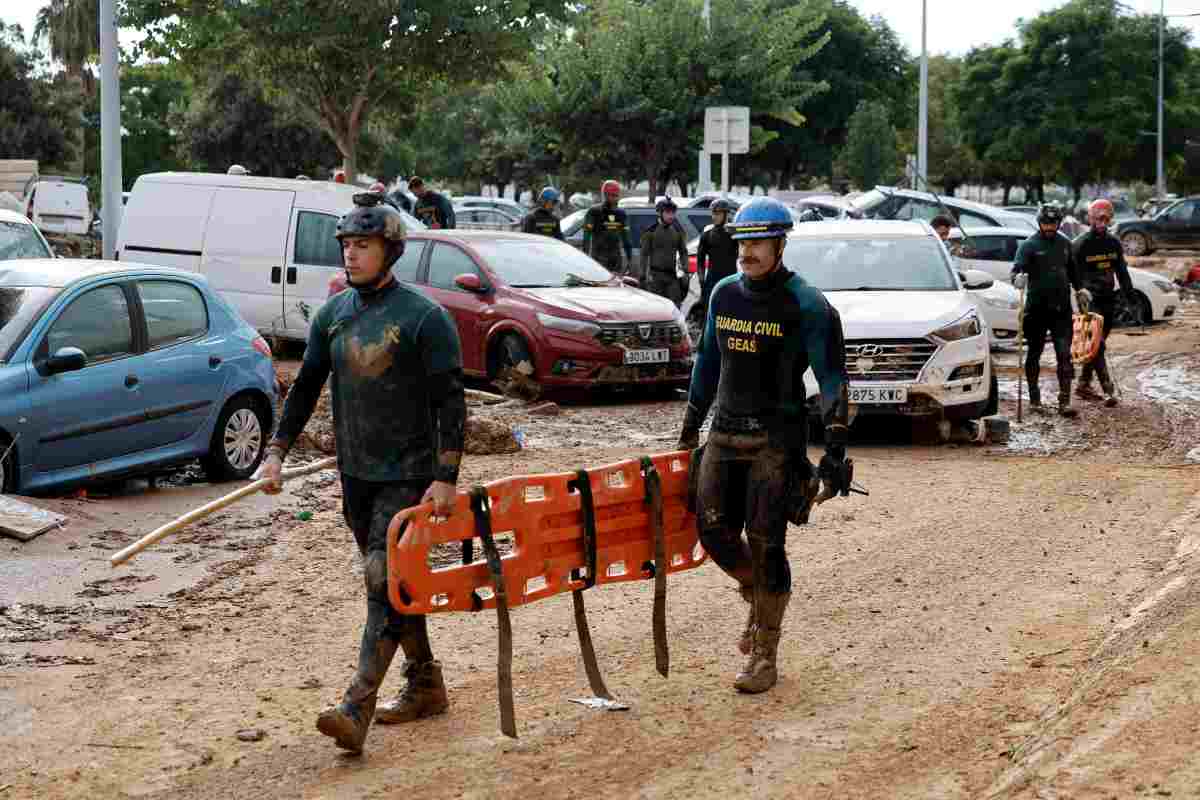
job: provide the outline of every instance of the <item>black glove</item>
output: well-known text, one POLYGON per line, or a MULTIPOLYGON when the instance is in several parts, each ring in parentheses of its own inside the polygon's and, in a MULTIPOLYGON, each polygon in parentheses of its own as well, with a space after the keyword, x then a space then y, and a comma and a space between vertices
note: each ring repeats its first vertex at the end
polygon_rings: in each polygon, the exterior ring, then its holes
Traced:
POLYGON ((833 496, 840 495, 844 497, 849 496, 851 486, 853 478, 853 462, 845 458, 845 445, 829 445, 819 465, 818 473, 826 488, 833 496))
POLYGON ((703 422, 703 418, 698 409, 689 403, 687 409, 677 448, 681 450, 693 450, 699 446, 700 429, 703 422))

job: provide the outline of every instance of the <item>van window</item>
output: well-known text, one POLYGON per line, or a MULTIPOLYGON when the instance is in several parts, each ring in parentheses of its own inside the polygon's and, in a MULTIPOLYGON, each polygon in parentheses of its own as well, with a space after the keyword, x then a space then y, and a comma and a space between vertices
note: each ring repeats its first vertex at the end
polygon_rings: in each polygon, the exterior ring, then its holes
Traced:
POLYGON ((401 281, 416 282, 419 265, 427 243, 423 241, 409 241, 406 245, 405 252, 392 267, 392 271, 395 278, 401 281))
POLYGON ((454 278, 462 274, 479 274, 473 260, 464 252, 455 247, 444 244, 438 244, 434 249, 431 256, 429 267, 429 285, 436 288, 448 289, 461 291, 454 283, 454 278))
POLYGON ((294 262, 298 264, 333 267, 342 267, 340 242, 335 238, 338 218, 329 214, 301 211, 298 216, 294 253, 294 262))
POLYGON ((132 354, 133 346, 131 319, 124 292, 118 285, 108 285, 89 291, 73 301, 54 323, 47 336, 47 351, 50 356, 63 347, 77 347, 86 354, 88 366, 132 354))
POLYGON ((141 281, 137 285, 147 324, 150 350, 160 348, 203 335, 208 329, 208 318, 206 305, 200 292, 192 285, 175 281, 141 281))

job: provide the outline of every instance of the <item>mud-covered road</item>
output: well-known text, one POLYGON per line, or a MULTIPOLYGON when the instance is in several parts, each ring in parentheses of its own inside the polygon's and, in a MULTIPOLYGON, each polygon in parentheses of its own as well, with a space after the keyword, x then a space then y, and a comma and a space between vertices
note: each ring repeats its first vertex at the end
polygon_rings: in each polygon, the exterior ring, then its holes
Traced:
MULTIPOLYGON (((890 425, 860 432, 852 453, 870 494, 821 506, 810 526, 789 531, 794 590, 780 655, 781 683, 765 696, 738 696, 730 684, 742 660, 734 645, 745 609, 727 580, 712 565, 671 577, 668 607, 672 668, 669 680, 654 672, 650 583, 600 588, 587 593, 592 631, 608 685, 630 711, 595 711, 567 701, 588 695, 567 596, 514 609, 516 709, 520 740, 507 740, 497 730, 494 615, 446 615, 430 623, 451 691, 450 714, 407 726, 373 728, 364 757, 346 758, 314 730, 315 713, 338 697, 353 668, 363 608, 361 579, 332 474, 316 476, 280 500, 236 508, 115 574, 103 562, 109 551, 149 528, 186 501, 216 493, 201 485, 161 500, 134 497, 71 501, 89 520, 25 546, 0 542, 8 584, 0 594, 0 798, 108 798, 601 797, 1026 798, 1193 797, 1200 789, 1200 478, 1200 317, 1191 305, 1178 321, 1112 338, 1126 402, 1113 412, 1088 404, 1078 422, 1027 418, 1008 445, 922 445, 890 425), (55 578, 10 567, 34 547, 59 564, 55 578), (245 729, 261 729, 258 742, 236 737, 245 729)), ((596 464, 671 448, 683 410, 678 400, 565 407, 560 417, 530 423, 522 453, 468 459, 463 483, 596 464)), ((1005 377, 1003 411, 1016 410, 1005 377)))

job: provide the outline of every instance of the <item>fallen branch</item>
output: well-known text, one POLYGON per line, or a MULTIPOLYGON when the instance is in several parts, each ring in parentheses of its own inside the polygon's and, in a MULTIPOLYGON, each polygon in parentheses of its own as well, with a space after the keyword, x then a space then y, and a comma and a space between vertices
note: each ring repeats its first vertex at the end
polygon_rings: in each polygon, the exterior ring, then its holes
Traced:
POLYGON ((88 742, 85 746, 101 748, 118 749, 143 750, 148 748, 143 746, 102 743, 96 743, 88 742))

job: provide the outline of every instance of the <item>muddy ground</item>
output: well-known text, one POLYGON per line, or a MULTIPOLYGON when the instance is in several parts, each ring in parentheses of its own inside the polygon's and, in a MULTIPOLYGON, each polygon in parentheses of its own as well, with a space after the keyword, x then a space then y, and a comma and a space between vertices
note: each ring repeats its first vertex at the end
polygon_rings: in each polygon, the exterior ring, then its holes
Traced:
MULTIPOLYGON (((767 695, 737 696, 730 683, 742 660, 734 646, 745 608, 722 574, 710 565, 671 577, 668 610, 672 666, 669 680, 654 672, 649 583, 605 587, 588 593, 592 633, 609 686, 630 711, 594 711, 568 701, 588 694, 566 595, 514 610, 517 741, 497 732, 495 619, 491 614, 437 616, 430 624, 451 692, 451 713, 414 725, 373 729, 364 757, 344 757, 313 729, 316 712, 337 699, 353 668, 363 608, 361 571, 339 514, 339 489, 331 472, 309 478, 275 501, 259 497, 169 541, 119 572, 108 569, 106 555, 155 525, 227 489, 203 484, 129 488, 120 496, 52 501, 73 523, 30 544, 0 543, 0 800, 15 798, 671 797, 1030 798, 1191 797, 1200 795, 1200 465, 1200 306, 1189 305, 1178 321, 1112 337, 1125 402, 1113 412, 1087 404, 1079 421, 1027 417, 1007 445, 916 445, 903 425, 862 426, 851 449, 871 497, 838 500, 818 509, 810 526, 789 531, 794 590, 780 656, 782 682, 767 695), (249 728, 262 731, 257 742, 237 738, 249 728)), ((561 416, 524 423, 525 450, 467 459, 462 483, 597 464, 671 448, 683 412, 680 400, 611 397, 595 404, 565 404, 561 416)), ((1003 411, 1015 417, 1015 354, 1001 354, 1003 411)))

